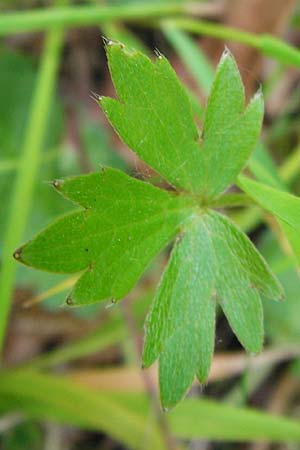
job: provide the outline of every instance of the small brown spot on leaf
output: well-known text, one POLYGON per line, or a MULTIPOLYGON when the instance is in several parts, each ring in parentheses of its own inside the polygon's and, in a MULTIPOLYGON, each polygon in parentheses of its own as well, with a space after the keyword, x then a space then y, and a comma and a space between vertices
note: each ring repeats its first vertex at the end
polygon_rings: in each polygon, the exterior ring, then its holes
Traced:
POLYGON ((13 254, 13 256, 16 260, 20 260, 21 256, 21 248, 17 249, 13 254))
POLYGON ((70 306, 74 305, 74 304, 71 297, 69 295, 66 300, 66 304, 70 306))
POLYGON ((59 189, 60 188, 62 183, 61 181, 56 179, 57 180, 53 180, 52 184, 55 189, 59 189))

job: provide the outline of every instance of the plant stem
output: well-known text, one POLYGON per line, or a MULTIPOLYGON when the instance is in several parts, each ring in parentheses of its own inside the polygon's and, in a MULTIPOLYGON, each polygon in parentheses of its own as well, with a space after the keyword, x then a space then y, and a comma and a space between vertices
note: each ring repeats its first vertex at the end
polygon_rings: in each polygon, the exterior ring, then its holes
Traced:
POLYGON ((43 53, 35 89, 32 100, 30 113, 24 139, 24 144, 18 172, 13 188, 12 198, 7 221, 6 232, 4 238, 3 261, 2 269, 0 277, 0 293, 1 303, 0 326, 0 350, 2 350, 10 307, 16 269, 15 263, 12 258, 12 254, 22 238, 25 228, 29 212, 37 173, 40 162, 41 153, 47 124, 48 115, 52 100, 56 80, 56 76, 63 39, 63 34, 62 30, 53 29, 46 37, 43 53))
POLYGON ((4 35, 23 32, 32 32, 48 30, 53 28, 53 26, 64 28, 83 26, 96 25, 107 22, 123 20, 131 21, 144 19, 159 18, 166 16, 187 13, 197 9, 197 3, 181 3, 177 2, 160 4, 155 2, 154 3, 110 6, 74 6, 55 8, 50 9, 46 8, 29 11, 4 14, 0 15, 0 35, 4 35))
POLYGON ((247 194, 241 193, 227 193, 220 196, 214 200, 211 206, 215 208, 230 208, 254 205, 255 203, 247 194))

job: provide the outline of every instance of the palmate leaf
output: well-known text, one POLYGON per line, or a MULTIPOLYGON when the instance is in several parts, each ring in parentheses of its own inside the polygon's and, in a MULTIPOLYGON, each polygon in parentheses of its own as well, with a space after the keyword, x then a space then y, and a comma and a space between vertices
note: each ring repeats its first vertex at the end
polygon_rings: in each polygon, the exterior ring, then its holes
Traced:
POLYGON ((195 218, 192 223, 186 225, 184 236, 176 243, 159 287, 146 323, 146 337, 142 364, 147 368, 159 357, 160 387, 162 403, 167 409, 174 406, 181 398, 190 386, 196 374, 201 383, 207 378, 214 347, 215 310, 217 300, 221 306, 239 340, 248 351, 256 353, 261 350, 263 342, 263 314, 260 293, 274 299, 281 299, 283 294, 280 286, 270 271, 265 262, 246 235, 240 231, 225 217, 215 212, 210 212, 195 218))
POLYGON ((162 56, 158 57, 154 63, 146 56, 136 51, 130 51, 121 44, 110 41, 107 47, 107 54, 109 67, 119 101, 111 98, 102 97, 99 103, 109 120, 124 142, 146 162, 174 186, 189 192, 199 192, 201 188, 201 174, 204 170, 201 153, 199 151, 199 132, 193 120, 193 116, 189 99, 168 61, 162 56))
POLYGON ((194 122, 189 99, 167 60, 161 55, 153 62, 147 57, 136 51, 128 51, 122 44, 109 41, 107 48, 108 63, 118 98, 118 100, 102 97, 99 103, 109 120, 124 142, 154 169, 175 187, 210 199, 223 191, 236 177, 247 161, 259 135, 263 114, 263 101, 261 93, 257 93, 245 110, 245 101, 243 85, 235 62, 228 50, 224 53, 219 64, 206 109, 203 133, 202 137, 194 122))
POLYGON ((235 61, 229 52, 225 51, 219 64, 209 97, 206 109, 203 131, 203 153, 205 157, 205 174, 202 186, 205 196, 210 199, 219 194, 233 182, 246 163, 257 141, 261 127, 264 108, 262 95, 259 91, 253 98, 245 110, 245 98, 243 85, 235 61))
POLYGON ((16 251, 15 257, 25 264, 44 270, 60 273, 84 272, 68 297, 68 303, 74 305, 91 303, 105 299, 118 300, 128 293, 152 258, 175 236, 179 226, 190 214, 189 201, 140 181, 136 180, 117 170, 107 168, 98 173, 76 177, 54 182, 56 189, 67 198, 84 208, 71 214, 65 216, 55 222, 31 241, 16 251))
POLYGON ((121 43, 109 42, 107 46, 108 61, 118 99, 101 98, 99 102, 109 120, 125 143, 172 185, 175 191, 166 191, 130 177, 119 171, 107 168, 98 173, 54 181, 54 186, 61 194, 82 208, 59 219, 15 252, 15 256, 19 261, 43 270, 62 273, 83 272, 68 298, 67 304, 81 305, 107 299, 119 300, 129 292, 154 256, 168 243, 176 238, 173 250, 159 286, 147 321, 143 363, 147 368, 158 358, 162 405, 166 408, 174 406, 186 392, 196 375, 201 382, 207 378, 214 347, 215 319, 216 303, 220 304, 235 334, 246 349, 255 353, 261 350, 263 339, 263 321, 260 294, 276 299, 282 298, 282 289, 249 239, 225 217, 209 208, 210 201, 220 195, 235 179, 247 160, 258 137, 263 115, 262 95, 258 93, 245 109, 243 88, 237 67, 232 56, 226 51, 220 62, 207 106, 202 135, 194 123, 188 96, 167 60, 160 55, 154 63, 141 53, 127 50, 121 43))

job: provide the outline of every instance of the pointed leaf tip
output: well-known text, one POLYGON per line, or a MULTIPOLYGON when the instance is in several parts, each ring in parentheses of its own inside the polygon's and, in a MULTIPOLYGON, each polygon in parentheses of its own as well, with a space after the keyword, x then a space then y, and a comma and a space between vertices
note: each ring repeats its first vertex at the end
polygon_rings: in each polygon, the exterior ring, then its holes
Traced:
POLYGON ((226 58, 228 57, 232 57, 233 59, 233 56, 230 50, 226 45, 222 53, 219 64, 226 58))

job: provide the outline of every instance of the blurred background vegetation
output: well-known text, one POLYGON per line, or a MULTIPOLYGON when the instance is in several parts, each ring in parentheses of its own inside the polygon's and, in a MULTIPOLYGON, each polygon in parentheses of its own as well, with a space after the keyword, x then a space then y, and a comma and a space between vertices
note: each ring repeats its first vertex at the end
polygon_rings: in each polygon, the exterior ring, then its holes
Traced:
POLYGON ((257 207, 251 206, 227 211, 257 245, 285 287, 287 299, 280 305, 265 301, 266 342, 264 352, 256 357, 245 355, 222 315, 218 316, 216 351, 208 385, 202 388, 194 386, 188 399, 167 415, 161 413, 157 398, 157 369, 140 371, 140 357, 143 335, 143 323, 153 292, 168 256, 167 250, 155 260, 135 289, 122 303, 109 308, 103 304, 71 310, 63 306, 66 294, 75 281, 75 277, 52 275, 16 266, 11 256, 16 247, 54 219, 70 209, 70 204, 59 197, 49 185, 51 179, 98 170, 103 164, 119 168, 142 179, 156 179, 156 175, 119 141, 91 96, 91 92, 113 96, 101 36, 119 40, 152 56, 156 48, 166 55, 189 91, 197 119, 201 125, 202 111, 216 65, 225 45, 232 51, 239 65, 248 99, 261 84, 265 96, 266 112, 262 137, 247 167, 258 179, 299 195, 300 191, 300 83, 300 52, 300 4, 294 0, 217 0, 192 2, 160 0, 61 1, 31 0, 0 0, 0 337, 3 342, 0 378, 0 446, 1 450, 191 449, 195 450, 234 449, 300 449, 300 286, 299 273, 286 242, 276 224, 257 207), (293 49, 284 47, 283 41, 292 45, 293 49))

